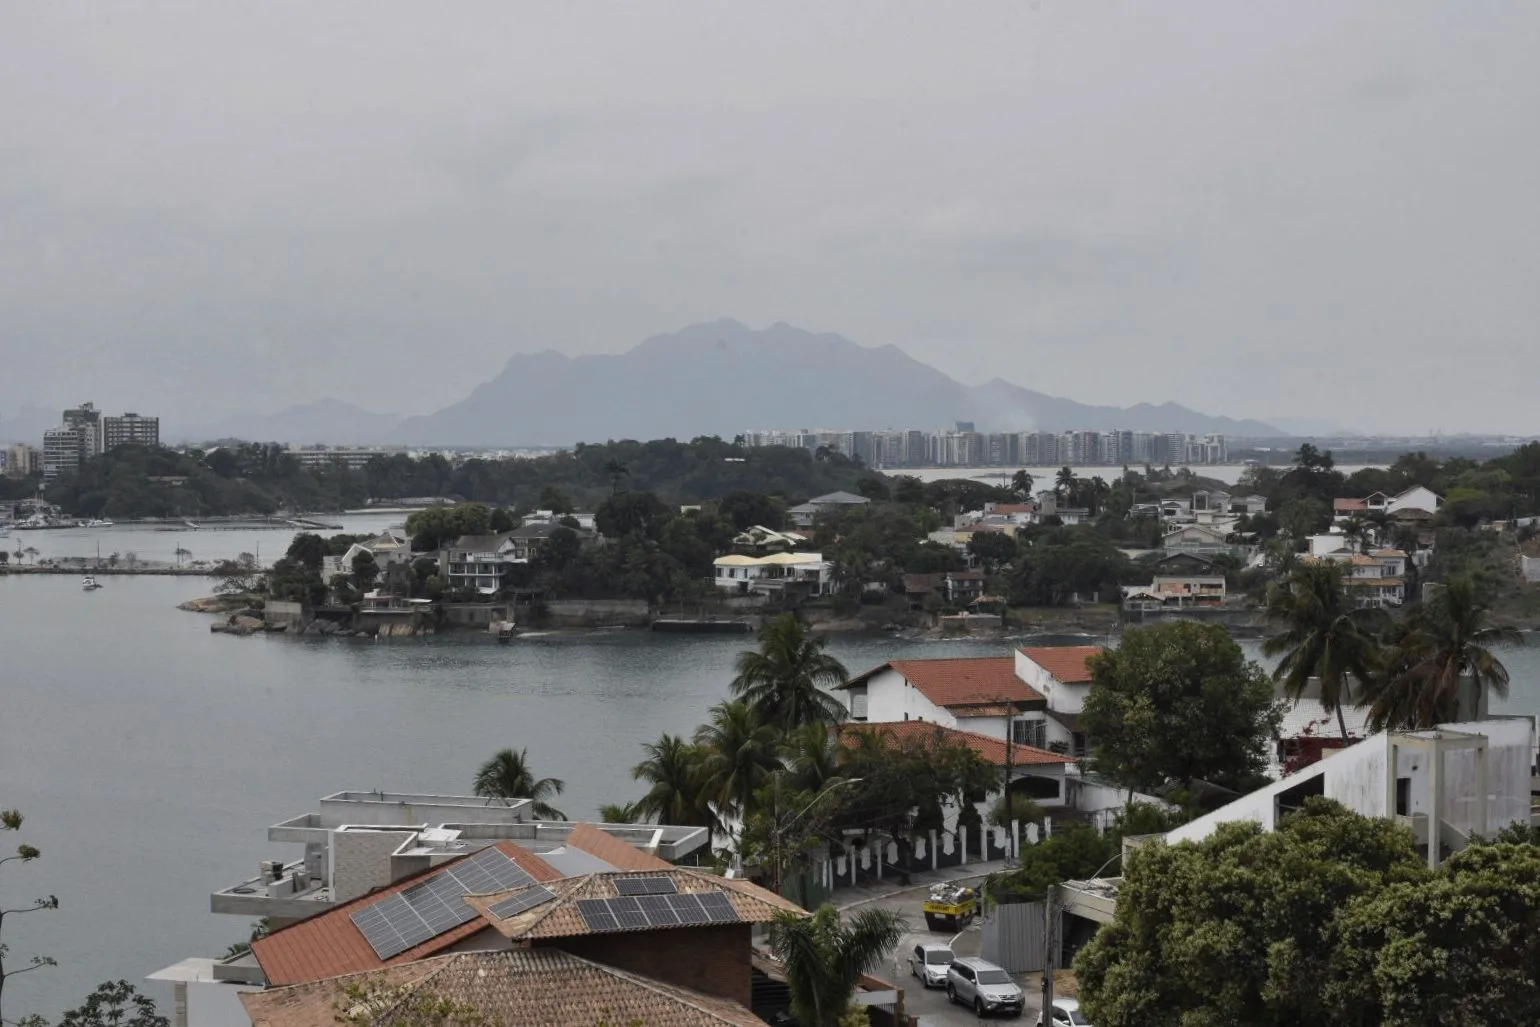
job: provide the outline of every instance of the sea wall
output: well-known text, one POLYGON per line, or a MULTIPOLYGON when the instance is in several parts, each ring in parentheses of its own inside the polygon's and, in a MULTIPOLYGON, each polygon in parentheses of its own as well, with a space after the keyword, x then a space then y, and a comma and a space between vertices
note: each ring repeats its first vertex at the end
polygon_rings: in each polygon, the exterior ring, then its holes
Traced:
POLYGON ((547 626, 559 628, 635 627, 646 627, 652 618, 648 602, 638 599, 596 599, 590 600, 563 599, 548 601, 545 605, 542 623, 547 626))

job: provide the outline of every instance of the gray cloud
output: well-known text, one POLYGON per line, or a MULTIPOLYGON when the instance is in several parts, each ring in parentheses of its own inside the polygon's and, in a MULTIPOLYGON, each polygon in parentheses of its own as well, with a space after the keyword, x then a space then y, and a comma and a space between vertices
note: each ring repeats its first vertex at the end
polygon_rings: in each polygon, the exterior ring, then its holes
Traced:
POLYGON ((1419 2, 1125 4, 659 3, 636 6, 470 2, 435 11, 396 0, 318 5, 204 2, 0 7, 0 405, 85 398, 188 420, 333 396, 380 411, 421 412, 455 401, 517 350, 618 351, 653 333, 721 315, 841 332, 867 344, 892 343, 968 382, 1003 378, 1090 402, 1165 401, 1237 415, 1319 417, 1382 430, 1535 430, 1519 362, 1540 323, 1539 76, 1540 8, 1419 2))

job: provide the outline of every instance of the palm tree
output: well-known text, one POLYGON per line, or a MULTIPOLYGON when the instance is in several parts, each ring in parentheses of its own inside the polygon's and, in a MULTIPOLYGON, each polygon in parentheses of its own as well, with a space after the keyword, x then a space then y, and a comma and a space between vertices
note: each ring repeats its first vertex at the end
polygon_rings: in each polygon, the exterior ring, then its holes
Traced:
POLYGON ((524 798, 532 800, 532 810, 537 817, 544 820, 566 820, 566 815, 549 804, 548 800, 560 795, 564 790, 564 781, 553 778, 535 778, 529 766, 526 748, 516 752, 510 748, 499 751, 478 769, 474 782, 474 795, 505 800, 524 798))
POLYGON ((769 621, 760 632, 758 649, 741 652, 736 661, 737 675, 731 685, 734 696, 750 706, 762 722, 784 731, 806 724, 834 724, 844 719, 845 707, 822 687, 842 683, 848 676, 846 669, 837 659, 826 652, 827 639, 809 635, 795 614, 788 613, 769 621))
POLYGON ((1034 480, 1033 476, 1024 469, 1016 471, 1011 480, 1010 490, 1025 499, 1031 497, 1034 480))
POLYGON ((1066 464, 1056 474, 1054 492, 1067 502, 1073 493, 1077 482, 1073 470, 1066 464))
POLYGON ((1363 517, 1355 515, 1347 520, 1342 527, 1342 534, 1344 539, 1353 544, 1353 548, 1359 552, 1366 551, 1368 544, 1369 529, 1367 521, 1363 517))
POLYGON ((1288 694, 1298 702, 1312 677, 1320 679, 1320 702, 1326 711, 1336 713, 1343 738, 1349 737, 1341 707, 1352 700, 1354 679, 1362 686, 1369 682, 1378 657, 1378 642, 1370 626, 1384 615, 1379 611, 1353 608, 1344 588, 1342 567, 1329 561, 1301 561, 1294 566, 1286 583, 1272 592, 1266 616, 1282 630, 1263 641, 1263 652, 1270 656, 1284 655, 1273 674, 1274 681, 1282 681, 1288 694))
POLYGON ((696 747, 679 737, 665 733, 656 741, 642 746, 647 758, 631 770, 633 778, 648 783, 650 789, 635 805, 643 816, 656 818, 658 822, 679 825, 714 827, 714 819, 702 797, 701 780, 701 753, 696 747))
POLYGON ((1508 694, 1509 673, 1491 647, 1523 644, 1523 636, 1513 629, 1490 624, 1490 606, 1471 578, 1451 578, 1432 598, 1410 609, 1402 635, 1391 649, 1384 673, 1373 682, 1369 695, 1371 722, 1376 728, 1426 729, 1442 723, 1479 716, 1482 693, 1488 689, 1501 698, 1508 694))
POLYGON ((767 781, 771 772, 781 767, 775 731, 760 719, 753 707, 742 701, 725 701, 713 707, 711 721, 698 729, 694 742, 702 753, 700 792, 715 808, 720 819, 727 813, 735 814, 741 824, 753 810, 753 796, 767 781))
POLYGON ((641 822, 645 819, 640 810, 640 802, 631 802, 618 804, 601 804, 598 810, 600 821, 607 824, 628 824, 641 822))
POLYGON ((835 734, 824 724, 807 724, 789 733, 783 744, 783 753, 790 770, 793 789, 803 791, 818 792, 842 776, 840 771, 841 747, 835 734))
POLYGON ((612 459, 606 462, 604 469, 611 479, 612 483, 612 495, 620 492, 622 479, 629 475, 629 469, 627 465, 618 459, 612 459))
POLYGON ((769 929, 770 947, 784 967, 791 998, 791 1012, 802 1027, 837 1027, 850 1005, 858 979, 882 964, 890 950, 900 941, 907 924, 897 912, 884 908, 867 908, 853 914, 848 924, 842 923, 839 911, 827 903, 810 916, 783 910, 776 913, 769 929))

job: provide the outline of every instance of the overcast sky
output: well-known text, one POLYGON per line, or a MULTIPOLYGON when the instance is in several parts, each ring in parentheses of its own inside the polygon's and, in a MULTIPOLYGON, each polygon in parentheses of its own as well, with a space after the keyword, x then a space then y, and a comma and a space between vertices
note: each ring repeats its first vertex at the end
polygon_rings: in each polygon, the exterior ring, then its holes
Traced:
POLYGON ((969 383, 996 377, 1088 402, 1178 401, 1211 414, 1322 418, 1371 431, 1540 431, 1534 396, 1540 292, 1540 4, 1513 2, 926 2, 641 3, 140 2, 37 2, 0 5, 0 405, 85 399, 185 421, 333 396, 379 412, 422 413, 456 401, 518 351, 619 352, 651 334, 722 316, 842 333, 865 345, 893 343, 969 383))

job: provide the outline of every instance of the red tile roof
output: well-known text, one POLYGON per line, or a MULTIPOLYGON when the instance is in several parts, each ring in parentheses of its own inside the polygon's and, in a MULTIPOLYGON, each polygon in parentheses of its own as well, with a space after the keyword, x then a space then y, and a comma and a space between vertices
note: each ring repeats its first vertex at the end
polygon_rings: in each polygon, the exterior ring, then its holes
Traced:
POLYGON ((763 1027, 764 1022, 740 1005, 549 948, 444 955, 418 963, 240 995, 255 1027, 317 1027, 337 1023, 367 1023, 387 1027, 428 1022, 420 1006, 448 1001, 469 1011, 437 1022, 498 1024, 504 1027, 590 1027, 599 1023, 668 1025, 678 1027, 763 1027), (376 1009, 359 1009, 359 992, 375 1000, 376 1009))
MULTIPOLYGON (((907 743, 935 740, 950 745, 963 744, 993 765, 1003 767, 1006 762, 1006 746, 1003 740, 972 732, 959 730, 924 721, 904 721, 863 724, 849 723, 841 727, 841 739, 848 743, 861 734, 877 734, 886 748, 897 748, 907 743)), ((1025 745, 1011 745, 1011 762, 1012 766, 1068 764, 1074 760, 1069 756, 1025 745)))
POLYGON ((943 659, 925 659, 892 661, 883 666, 897 672, 923 693, 935 705, 945 707, 991 705, 1014 702, 1045 702, 1044 697, 1016 677, 1014 670, 1014 658, 1008 656, 943 659))
POLYGON ((1334 511, 1341 512, 1362 511, 1367 509, 1367 500, 1360 498, 1338 498, 1333 501, 1334 511))
POLYGON ((1021 652, 1061 683, 1068 684, 1090 683, 1091 675, 1087 662, 1089 658, 1102 652, 1103 646, 1065 646, 1061 647, 1022 647, 1021 652))
MULTIPOLYGON (((295 984, 410 962, 436 954, 488 927, 487 922, 478 917, 382 962, 351 919, 351 914, 437 874, 460 861, 455 860, 407 878, 279 930, 251 944, 253 952, 270 985, 295 984)), ((541 883, 560 879, 563 875, 532 852, 505 840, 496 847, 541 883)))
POLYGON ((619 870, 635 871, 642 870, 674 870, 673 865, 651 853, 646 852, 590 824, 579 824, 570 833, 567 839, 568 845, 582 850, 602 860, 619 870))

